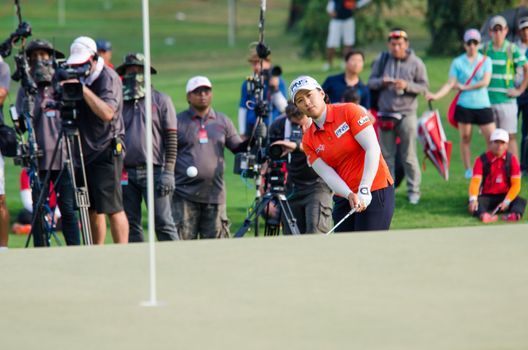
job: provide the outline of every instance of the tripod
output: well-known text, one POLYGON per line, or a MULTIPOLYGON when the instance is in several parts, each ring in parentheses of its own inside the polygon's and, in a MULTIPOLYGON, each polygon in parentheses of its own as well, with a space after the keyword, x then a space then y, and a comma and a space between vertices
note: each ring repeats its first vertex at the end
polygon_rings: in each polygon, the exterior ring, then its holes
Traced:
MULTIPOLYGON (((56 179, 55 186, 60 182, 65 170, 69 172, 74 190, 75 204, 79 212, 83 242, 86 245, 92 245, 92 236, 88 210, 90 205, 87 184, 86 175, 79 131, 75 124, 74 120, 65 119, 63 122, 61 132, 55 146, 50 164, 53 164, 58 153, 58 150, 62 148, 62 142, 66 142, 66 159, 56 179), (80 177, 81 183, 78 184, 74 164, 74 145, 79 150, 80 164, 80 177)), ((26 242, 26 247, 28 247, 35 225, 37 218, 43 218, 44 201, 47 197, 51 174, 52 169, 48 169, 38 198, 32 223, 32 230, 26 242)), ((46 237, 42 237, 45 245, 49 246, 51 235, 56 237, 53 225, 48 225, 46 237)))
MULTIPOLYGON (((246 232, 250 229, 251 225, 254 224, 255 230, 255 236, 258 236, 259 226, 258 222, 259 216, 264 212, 266 216, 264 236, 274 236, 279 235, 282 222, 283 228, 287 226, 292 235, 299 235, 300 232, 290 206, 284 193, 282 186, 273 186, 272 183, 271 190, 261 197, 258 194, 249 210, 249 214, 245 219, 241 228, 233 236, 238 238, 244 236, 246 232), (268 218, 269 210, 268 204, 269 205, 273 203, 278 204, 280 209, 279 212, 279 219, 273 222, 268 218)), ((259 178, 256 182, 260 183, 259 178)))

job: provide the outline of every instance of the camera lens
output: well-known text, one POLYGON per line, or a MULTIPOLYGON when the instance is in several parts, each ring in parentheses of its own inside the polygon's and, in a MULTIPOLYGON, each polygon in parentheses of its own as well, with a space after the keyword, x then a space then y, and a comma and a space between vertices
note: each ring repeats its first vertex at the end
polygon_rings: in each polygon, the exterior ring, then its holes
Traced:
POLYGON ((277 145, 271 145, 270 147, 269 145, 268 153, 269 157, 273 160, 280 160, 283 152, 282 147, 283 146, 277 145))

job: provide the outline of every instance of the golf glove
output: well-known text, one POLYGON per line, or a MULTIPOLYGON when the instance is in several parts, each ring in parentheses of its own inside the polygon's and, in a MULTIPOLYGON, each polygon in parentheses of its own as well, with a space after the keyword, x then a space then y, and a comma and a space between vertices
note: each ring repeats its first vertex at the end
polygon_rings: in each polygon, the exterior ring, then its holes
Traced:
POLYGON ((165 171, 163 171, 159 177, 156 188, 160 196, 164 196, 169 195, 174 191, 175 187, 175 182, 174 173, 165 171))
POLYGON ((372 200, 372 195, 368 188, 366 187, 362 187, 360 188, 359 189, 357 194, 360 202, 361 204, 362 202, 365 206, 365 208, 368 207, 372 200))

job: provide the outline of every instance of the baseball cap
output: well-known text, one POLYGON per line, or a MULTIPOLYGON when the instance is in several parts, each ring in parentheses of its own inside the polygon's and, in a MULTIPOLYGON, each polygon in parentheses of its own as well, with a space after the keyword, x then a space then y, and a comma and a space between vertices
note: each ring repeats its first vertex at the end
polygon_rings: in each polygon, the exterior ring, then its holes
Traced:
POLYGON ((465 43, 466 43, 471 40, 476 40, 477 42, 481 42, 481 36, 479 31, 475 29, 468 29, 464 34, 463 39, 465 43))
POLYGON ((497 16, 492 17, 489 23, 489 28, 492 29, 496 26, 498 25, 504 28, 508 27, 507 23, 504 17, 499 15, 495 15, 497 16))
POLYGON ((212 88, 212 85, 210 81, 207 77, 203 76, 196 76, 189 79, 186 86, 186 93, 192 92, 193 91, 198 88, 203 86, 207 87, 212 88))
POLYGON ((90 58, 96 54, 97 50, 96 44, 94 40, 86 36, 82 36, 75 39, 70 48, 70 55, 65 63, 72 65, 85 64, 90 58))
POLYGON ((112 51, 112 45, 110 41, 103 39, 97 39, 96 42, 97 51, 104 51, 104 52, 108 51, 112 51))
POLYGON ((295 97, 296 93, 302 90, 313 90, 318 89, 322 91, 323 90, 319 83, 313 78, 309 76, 299 76, 299 77, 292 81, 289 87, 289 91, 291 100, 295 102, 295 97))
POLYGON ((26 53, 29 57, 30 56, 32 52, 39 50, 45 51, 46 52, 51 56, 55 55, 56 58, 64 58, 65 56, 63 53, 59 51, 54 49, 53 46, 49 41, 41 39, 34 39, 36 40, 32 40, 27 46, 26 49, 26 53))
POLYGON ((525 28, 528 27, 528 17, 521 17, 518 22, 518 29, 520 30, 525 28))
MULTIPOLYGON (((126 68, 126 67, 131 66, 144 66, 145 60, 145 56, 141 53, 128 53, 124 56, 123 63, 114 70, 121 76, 125 74, 126 68)), ((157 74, 157 70, 151 66, 150 68, 151 72, 151 74, 157 74)))
POLYGON ((507 131, 503 129, 497 128, 492 133, 490 137, 490 140, 491 142, 499 140, 507 143, 509 142, 509 135, 507 131))

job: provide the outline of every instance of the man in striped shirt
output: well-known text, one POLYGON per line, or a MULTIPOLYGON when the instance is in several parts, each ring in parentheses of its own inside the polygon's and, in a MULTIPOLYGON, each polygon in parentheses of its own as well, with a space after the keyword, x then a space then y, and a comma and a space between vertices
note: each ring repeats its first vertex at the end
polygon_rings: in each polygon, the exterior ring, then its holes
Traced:
POLYGON ((491 42, 483 46, 483 53, 488 55, 492 60, 492 76, 488 91, 495 122, 497 127, 504 129, 509 133, 509 146, 508 151, 518 157, 518 149, 516 140, 517 126, 517 118, 518 106, 515 98, 521 94, 526 88, 528 84, 528 63, 525 56, 516 45, 505 39, 509 29, 506 20, 501 16, 495 16, 490 20, 489 27, 491 42), (524 78, 520 85, 516 89, 514 80, 516 67, 522 67, 524 74, 524 78))

